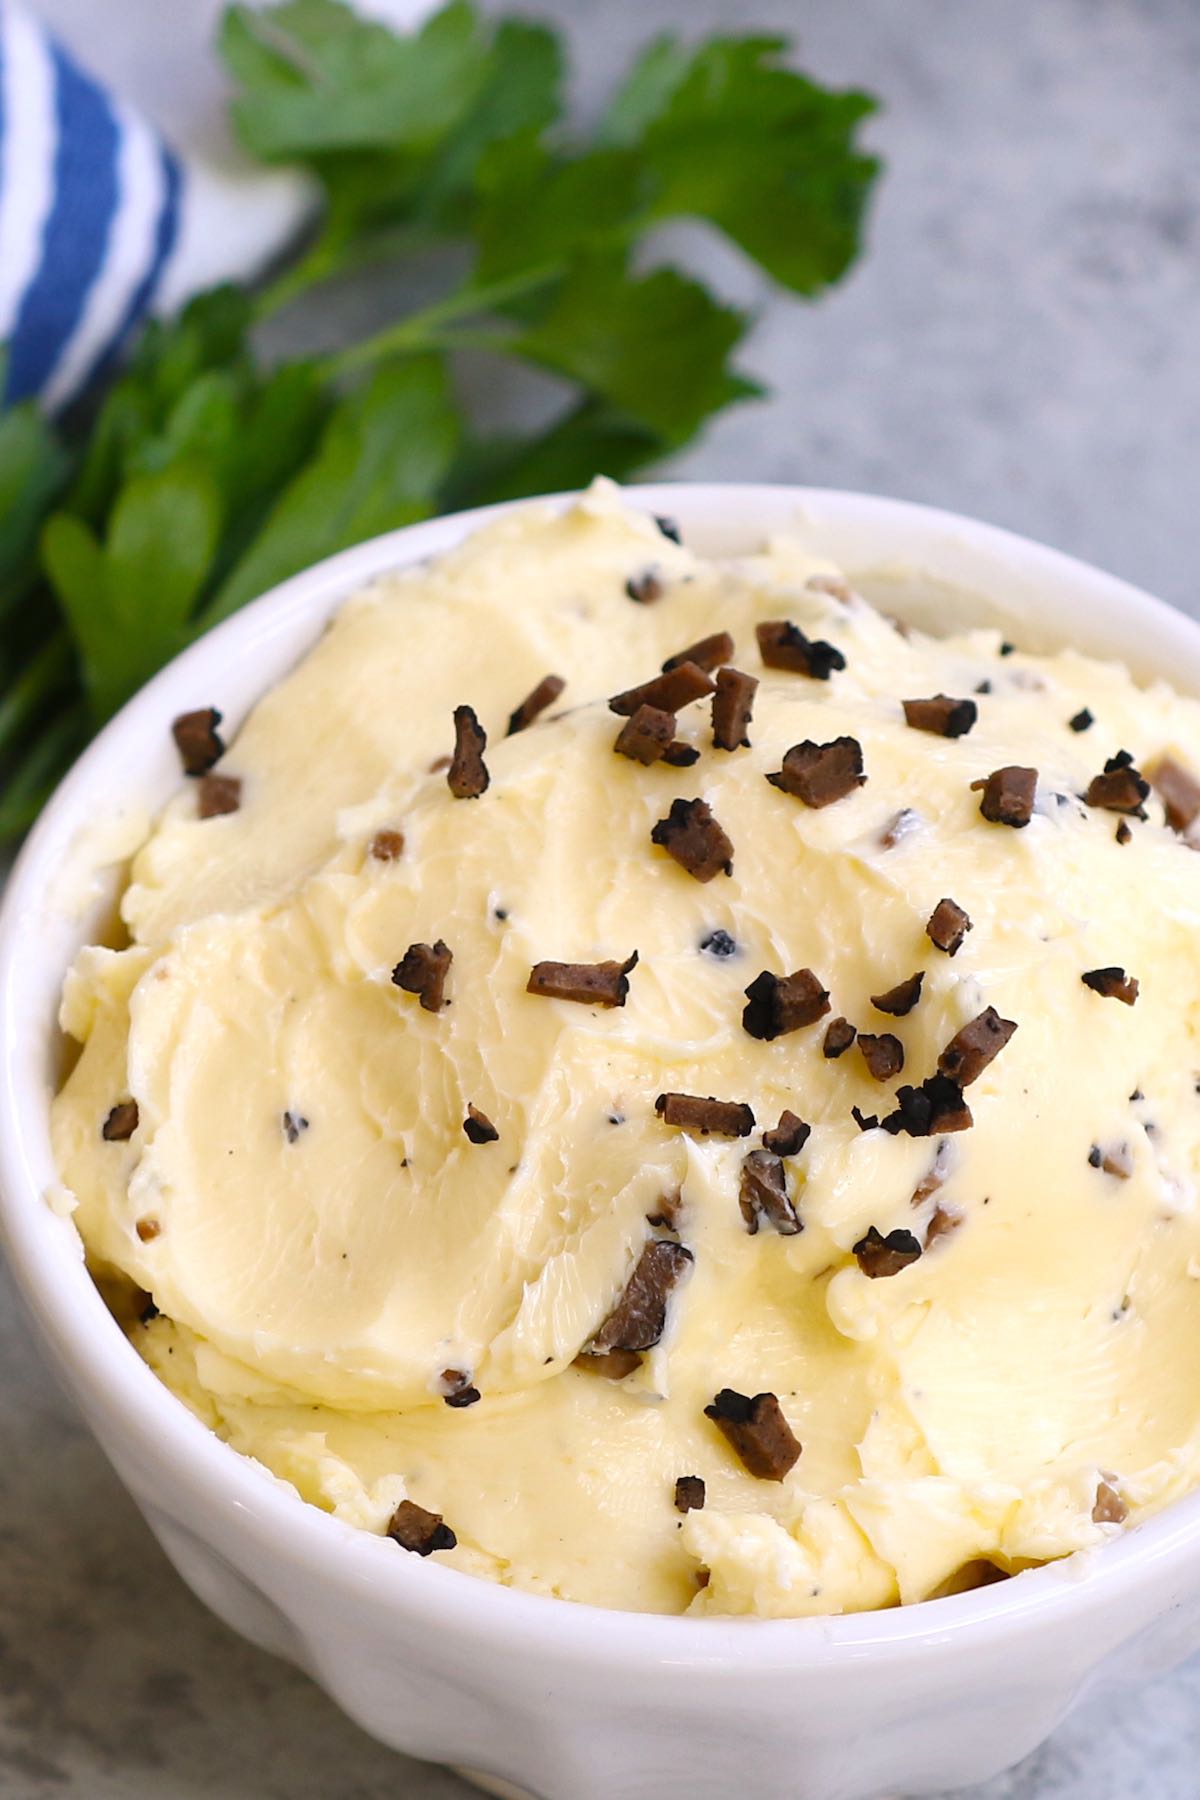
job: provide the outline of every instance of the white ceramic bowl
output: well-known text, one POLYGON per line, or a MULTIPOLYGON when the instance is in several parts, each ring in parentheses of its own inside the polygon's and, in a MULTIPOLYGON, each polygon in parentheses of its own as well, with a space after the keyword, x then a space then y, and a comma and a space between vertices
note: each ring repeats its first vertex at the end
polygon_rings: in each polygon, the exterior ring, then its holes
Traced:
MULTIPOLYGON (((445 550, 487 513, 420 524, 340 555, 280 587, 193 646, 134 699, 81 758, 46 809, 14 870, 0 922, 0 1221, 12 1269, 53 1362, 172 1562, 192 1589, 240 1634, 304 1667, 369 1732, 412 1755, 467 1766, 502 1791, 506 1782, 551 1800, 858 1800, 887 1793, 922 1794, 986 1778, 1032 1750, 1095 1679, 1163 1670, 1200 1645, 1200 1492, 1097 1552, 970 1593, 891 1611, 832 1619, 768 1622, 627 1615, 515 1592, 414 1558, 301 1502, 213 1436, 162 1386, 121 1334, 87 1276, 76 1231, 43 1198, 55 1179, 46 1118, 60 1049, 54 1022, 63 970, 96 921, 71 904, 79 836, 121 798, 158 806, 179 782, 166 722, 191 705, 219 703, 233 725, 307 647, 338 600, 373 574, 445 550)), ((1200 694, 1200 626, 1125 584, 1034 544, 945 513, 853 494, 746 486, 664 486, 630 490, 632 502, 678 517, 687 540, 701 551, 739 551, 802 519, 813 543, 861 577, 865 591, 904 598, 906 564, 959 591, 958 617, 1002 619, 1027 647, 1070 641, 1200 694)))

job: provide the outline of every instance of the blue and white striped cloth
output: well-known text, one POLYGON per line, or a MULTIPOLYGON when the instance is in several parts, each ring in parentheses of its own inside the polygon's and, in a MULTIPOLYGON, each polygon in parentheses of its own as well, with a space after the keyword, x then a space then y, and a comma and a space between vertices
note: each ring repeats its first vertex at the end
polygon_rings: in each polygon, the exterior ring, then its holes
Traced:
POLYGON ((157 294, 178 240, 184 174, 178 159, 145 122, 90 78, 15 0, 0 0, 0 343, 8 343, 7 399, 41 394, 51 410, 88 385, 116 355, 157 294))
MULTIPOLYGON (((287 246, 315 201, 313 184, 296 171, 263 169, 240 156, 221 131, 221 87, 212 47, 220 0, 156 0, 170 11, 171 56, 164 58, 163 31, 147 33, 143 0, 53 0, 55 13, 68 22, 72 40, 132 81, 132 96, 184 131, 184 155, 165 141, 137 105, 91 75, 23 0, 0 0, 0 346, 8 361, 1 401, 37 396, 48 410, 58 410, 108 370, 146 313, 172 313, 195 291, 228 280, 251 279, 287 246)), ((410 18, 424 10, 429 0, 368 0, 410 18)))
MULTIPOLYGON (((48 410, 58 410, 107 371, 146 313, 172 313, 196 290, 257 275, 288 245, 315 203, 315 188, 296 170, 263 168, 240 156, 222 129, 223 85, 212 46, 223 0, 0 0, 0 351, 7 352, 7 380, 0 402, 37 395, 48 410), (51 12, 77 57, 34 16, 39 7, 51 12), (79 60, 94 56, 108 72, 104 83, 87 73, 79 60), (146 114, 165 122, 176 142, 168 146, 146 114)), ((403 31, 411 29, 430 12, 434 0, 350 0, 352 6, 403 31)))

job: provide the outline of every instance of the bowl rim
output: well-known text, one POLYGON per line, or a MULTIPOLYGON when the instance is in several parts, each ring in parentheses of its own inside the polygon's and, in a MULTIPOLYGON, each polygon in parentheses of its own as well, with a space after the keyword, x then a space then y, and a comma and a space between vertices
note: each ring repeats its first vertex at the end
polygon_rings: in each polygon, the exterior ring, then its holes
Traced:
MULTIPOLYGON (((909 1657, 916 1646, 963 1645, 983 1634, 994 1648, 1035 1622, 1118 1601, 1196 1542, 1200 1491, 1187 1495, 1100 1547, 969 1593, 871 1612, 780 1619, 656 1614, 609 1609, 523 1590, 397 1552, 390 1542, 326 1514, 216 1435, 160 1381, 123 1333, 85 1270, 77 1232, 46 1203, 48 1089, 20 1055, 21 994, 40 958, 30 950, 24 924, 42 912, 62 851, 104 791, 103 772, 124 744, 162 722, 164 695, 184 672, 191 678, 310 618, 316 624, 366 581, 450 547, 482 524, 523 506, 568 505, 580 495, 570 492, 476 509, 406 526, 328 558, 277 586, 201 637, 133 696, 73 765, 47 804, 13 867, 0 911, 0 1237, 14 1281, 70 1388, 84 1399, 89 1423, 105 1449, 97 1418, 119 1414, 123 1444, 133 1443, 146 1469, 164 1469, 164 1495, 181 1484, 204 1505, 214 1540, 248 1540, 269 1565, 283 1563, 307 1583, 354 1592, 356 1605, 373 1613, 395 1613, 511 1655, 520 1650, 594 1670, 648 1666, 717 1667, 748 1682, 767 1670, 909 1657)), ((922 543, 932 566, 952 543, 1000 572, 1011 567, 1078 596, 1112 626, 1131 609, 1170 648, 1200 656, 1200 624, 1124 581, 1029 539, 944 510, 863 493, 780 484, 679 482, 629 485, 621 493, 637 509, 702 518, 747 513, 747 532, 769 529, 752 516, 804 516, 922 543)))

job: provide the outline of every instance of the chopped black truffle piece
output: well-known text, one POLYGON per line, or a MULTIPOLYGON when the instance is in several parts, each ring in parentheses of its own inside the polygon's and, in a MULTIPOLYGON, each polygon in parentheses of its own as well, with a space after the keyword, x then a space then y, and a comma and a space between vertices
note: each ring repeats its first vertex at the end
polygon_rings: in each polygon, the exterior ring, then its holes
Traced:
POLYGON ((797 1156, 803 1148, 811 1133, 811 1127, 789 1109, 783 1109, 776 1127, 766 1129, 762 1134, 762 1141, 766 1149, 779 1157, 797 1156))
POLYGON ((674 714, 649 705, 642 705, 623 725, 614 743, 614 752, 648 766, 663 758, 674 740, 676 725, 674 714))
POLYGON ((673 1289, 692 1266, 693 1254, 683 1246, 668 1239, 654 1238, 645 1245, 620 1299, 587 1347, 590 1353, 601 1354, 614 1350, 645 1351, 659 1343, 665 1328, 667 1304, 673 1289))
POLYGON ((1134 766, 1132 756, 1124 749, 1106 761, 1103 772, 1092 779, 1084 796, 1087 805, 1144 819, 1146 815, 1143 803, 1150 793, 1150 784, 1134 766))
POLYGON ((685 1210, 681 1191, 676 1189, 661 1196, 656 1211, 647 1215, 647 1222, 654 1227, 674 1231, 678 1231, 685 1210))
POLYGON ((662 665, 662 673, 668 673, 689 661, 709 673, 732 661, 734 653, 734 640, 726 630, 700 640, 667 659, 662 665))
POLYGON ((488 1117, 472 1103, 468 1103, 467 1116, 463 1122, 463 1131, 472 1145, 481 1145, 499 1140, 499 1131, 488 1117))
POLYGON ((455 750, 447 774, 447 781, 451 794, 457 798, 475 798, 483 794, 488 787, 490 778, 483 759, 487 737, 473 709, 467 705, 460 705, 453 710, 456 736, 455 750))
POLYGON ((399 830, 386 828, 375 832, 369 846, 369 854, 374 860, 385 861, 393 861, 399 858, 403 852, 405 841, 403 833, 399 830))
POLYGON ((919 1088, 904 1085, 896 1093, 897 1109, 882 1121, 882 1127, 892 1135, 904 1134, 915 1137, 948 1134, 970 1128, 974 1121, 959 1085, 943 1074, 939 1073, 926 1079, 919 1088))
POLYGON ((442 1395, 446 1405, 453 1409, 464 1409, 478 1402, 481 1398, 480 1390, 472 1384, 469 1373, 456 1369, 445 1369, 440 1376, 442 1395))
POLYGON ((937 1073, 923 1082, 923 1090, 930 1103, 929 1135, 948 1134, 967 1129, 973 1125, 973 1117, 964 1097, 961 1086, 943 1073, 937 1073))
POLYGON ((739 1194, 739 1208, 749 1234, 756 1234, 761 1220, 767 1222, 782 1236, 796 1235, 803 1229, 787 1190, 787 1177, 780 1157, 765 1149, 749 1151, 742 1163, 739 1194))
POLYGON ((114 1104, 103 1122, 101 1134, 103 1139, 110 1142, 127 1141, 138 1127, 139 1114, 137 1102, 132 1099, 114 1104))
POLYGON ((415 943, 409 947, 400 963, 394 967, 391 979, 394 984, 405 991, 419 995, 421 1007, 426 1011, 437 1012, 446 1004, 445 995, 446 977, 454 955, 443 940, 439 939, 431 946, 424 943, 415 943))
POLYGON ((911 1205, 917 1207, 942 1187, 948 1178, 951 1146, 944 1142, 938 1145, 932 1163, 913 1191, 911 1198, 911 1205))
POLYGON ((877 1010, 891 1016, 905 1016, 913 1010, 919 1001, 923 983, 923 972, 917 972, 888 991, 870 997, 872 1006, 877 1010))
POLYGON ((587 1373, 603 1376, 612 1380, 622 1380, 641 1366, 642 1357, 637 1351, 615 1350, 602 1353, 594 1353, 584 1350, 574 1358, 573 1366, 587 1373))
POLYGON ((429 1511, 406 1498, 396 1509, 387 1528, 386 1535, 406 1550, 424 1557, 434 1552, 455 1548, 457 1541, 455 1533, 444 1523, 442 1515, 429 1511))
POLYGON ((1106 1478, 1098 1483, 1091 1517, 1096 1524, 1121 1524, 1128 1518, 1129 1507, 1106 1478))
POLYGON ((851 1109, 851 1113, 860 1131, 864 1132, 879 1128, 880 1122, 877 1115, 865 1115, 858 1106, 854 1105, 851 1109))
POLYGON ((801 674, 822 681, 828 680, 833 671, 845 668, 845 658, 837 648, 825 641, 808 639, 799 627, 788 621, 772 621, 759 624, 756 633, 760 653, 764 666, 801 674))
POLYGON ((663 750, 661 760, 672 767, 691 767, 699 760, 700 750, 695 746, 679 741, 673 741, 663 750))
POLYGON ((738 949, 735 939, 721 927, 709 932, 700 942, 700 951, 724 960, 737 954, 738 949))
POLYGON ((282 1116, 282 1126, 285 1137, 289 1145, 296 1144, 303 1132, 309 1128, 309 1120, 301 1114, 293 1110, 286 1110, 282 1116))
POLYGON ((716 748, 729 752, 750 745, 748 733, 758 682, 756 678, 730 667, 723 667, 718 671, 712 705, 713 741, 716 748))
POLYGON ((989 1006, 959 1030, 939 1056, 938 1069, 961 1089, 973 1083, 1004 1047, 1017 1029, 1017 1024, 1001 1017, 993 1006, 989 1006))
POLYGON ((1012 642, 1005 641, 1000 644, 998 653, 1002 657, 1006 658, 1014 654, 1016 647, 1012 642))
POLYGON ((609 1007, 624 1007, 629 987, 628 975, 638 963, 638 954, 635 950, 623 963, 611 959, 594 964, 542 961, 533 966, 526 991, 534 995, 609 1007))
POLYGON ((964 1223, 963 1216, 939 1205, 930 1217, 925 1234, 925 1250, 942 1237, 950 1235, 964 1223))
POLYGON ((1168 825, 1177 832, 1184 833, 1200 815, 1200 781, 1185 767, 1175 759, 1164 754, 1146 769, 1146 774, 1163 804, 1168 825))
POLYGON ((704 1480, 698 1476, 690 1475, 677 1478, 674 1488, 674 1506, 677 1511, 684 1514, 692 1510, 700 1510, 705 1506, 706 1488, 704 1480))
POLYGON ((767 1041, 816 1022, 830 1010, 829 995, 811 969, 802 969, 788 976, 778 977, 767 971, 760 973, 745 990, 748 1003, 743 1011, 742 1022, 744 1030, 754 1038, 767 1041))
POLYGON ((658 1095, 655 1103, 656 1111, 665 1124, 702 1135, 710 1133, 732 1137, 745 1137, 754 1129, 755 1120, 753 1110, 748 1104, 671 1092, 658 1095))
POLYGON ((881 834, 880 841, 883 848, 892 849, 913 831, 920 821, 920 816, 914 808, 904 808, 897 812, 891 819, 881 834))
POLYGON ((661 534, 670 541, 678 545, 683 544, 679 525, 673 518, 663 515, 654 515, 654 521, 661 534))
POLYGON ((766 1392, 750 1397, 731 1389, 721 1389, 704 1411, 706 1416, 714 1422, 750 1474, 760 1479, 782 1481, 800 1456, 802 1447, 793 1434, 775 1394, 766 1392))
POLYGON ((1139 984, 1136 978, 1128 976, 1122 967, 1110 966, 1084 972, 1081 977, 1084 984, 1102 997, 1115 998, 1128 1005, 1133 1005, 1138 997, 1139 984))
POLYGON ((861 1240, 853 1246, 853 1253, 863 1274, 872 1280, 894 1276, 918 1260, 922 1254, 922 1246, 913 1233, 901 1228, 895 1229, 884 1236, 873 1225, 861 1240))
POLYGON ((663 849, 689 874, 705 884, 720 873, 731 874, 733 863, 732 843, 704 800, 674 799, 667 817, 657 822, 651 832, 651 842, 663 849))
POLYGON ((625 585, 625 591, 629 598, 639 604, 651 604, 659 600, 665 592, 665 585, 660 574, 655 568, 651 567, 628 579, 625 585))
POLYGON ((1091 727, 1094 722, 1094 717, 1088 708, 1084 707, 1068 721, 1069 728, 1076 733, 1081 733, 1091 727))
POLYGON ((1132 1176, 1134 1166, 1131 1146, 1126 1142, 1119 1142, 1102 1150, 1100 1164, 1101 1169, 1106 1173, 1126 1181, 1132 1176))
POLYGON ((989 776, 970 783, 972 790, 982 790, 980 809, 982 816, 990 822, 1018 828, 1026 826, 1031 818, 1036 794, 1037 770, 1018 766, 1006 766, 992 772, 989 776))
POLYGON ((234 813, 240 809, 242 788, 242 779, 236 776, 207 772, 199 778, 197 794, 197 817, 202 820, 234 813))
POLYGON ((542 679, 519 704, 509 716, 507 727, 507 736, 514 735, 526 729, 550 706, 557 700, 564 690, 566 684, 563 678, 550 673, 542 679))
POLYGON ((1097 1169, 1102 1168, 1103 1158, 1103 1153, 1099 1145, 1093 1144, 1089 1149, 1088 1155, 1087 1159, 1090 1167, 1097 1169))
POLYGON ((224 752, 225 745, 217 730, 222 718, 221 712, 212 706, 181 714, 173 721, 172 732, 186 776, 200 777, 217 762, 224 752))
POLYGON ((896 1096, 897 1108, 882 1121, 882 1128, 894 1136, 902 1133, 916 1137, 929 1136, 933 1109, 932 1100, 922 1087, 907 1085, 898 1088, 896 1096))
POLYGON ((965 910, 951 898, 941 898, 926 924, 926 934, 935 947, 953 957, 961 947, 966 935, 972 928, 972 922, 965 910))
POLYGON ((856 1029, 842 1016, 831 1021, 825 1033, 823 1044, 823 1054, 826 1059, 832 1060, 840 1057, 852 1046, 856 1038, 856 1029))
POLYGON ((843 736, 822 745, 808 739, 785 752, 781 769, 765 777, 771 784, 815 809, 822 808, 847 796, 866 781, 861 747, 854 737, 843 736))
POLYGON ((949 738, 957 738, 970 732, 977 718, 978 709, 974 701, 969 699, 955 699, 942 694, 931 697, 902 701, 906 723, 912 728, 949 738))
POLYGON ((875 1080, 882 1083, 891 1080, 904 1069, 904 1049, 900 1040, 888 1032, 878 1035, 859 1033, 857 1042, 868 1070, 875 1080))
POLYGON ((634 688, 612 697, 609 701, 609 709, 620 716, 630 717, 643 705, 650 705, 667 712, 676 713, 685 706, 715 692, 715 683, 710 675, 694 663, 684 663, 634 688))

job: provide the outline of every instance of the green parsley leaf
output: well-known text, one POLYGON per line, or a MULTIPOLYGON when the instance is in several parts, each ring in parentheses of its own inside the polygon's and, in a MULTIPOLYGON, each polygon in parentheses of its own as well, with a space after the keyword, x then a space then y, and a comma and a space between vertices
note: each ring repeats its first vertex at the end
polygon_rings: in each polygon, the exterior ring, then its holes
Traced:
POLYGON ((575 256, 628 245, 636 217, 648 215, 651 198, 645 171, 634 152, 622 149, 603 149, 575 158, 558 157, 527 133, 495 151, 480 176, 478 209, 474 227, 478 248, 477 280, 491 282, 518 269, 565 262, 575 256))
POLYGON ((398 232, 435 237, 468 229, 471 195, 490 148, 526 131, 537 135, 556 119, 561 105, 562 58, 559 40, 549 28, 521 20, 482 23, 462 1, 434 18, 418 37, 402 40, 402 55, 376 59, 371 50, 379 29, 328 0, 312 10, 302 3, 268 14, 236 9, 227 16, 224 45, 231 67, 247 88, 245 107, 234 114, 249 148, 261 154, 299 156, 315 170, 324 189, 325 213, 321 233, 298 269, 280 283, 284 295, 305 278, 322 279, 386 253, 398 232), (331 144, 329 124, 287 147, 277 125, 281 104, 291 113, 301 104, 344 110, 353 123, 331 144), (409 92, 415 78, 425 94, 442 93, 447 123, 431 141, 420 125, 409 92), (380 83, 380 116, 363 142, 362 86, 349 73, 359 60, 371 62, 372 78, 380 83), (291 51, 282 100, 270 50, 283 29, 291 51), (462 67, 448 71, 449 51, 462 53, 462 67), (317 78, 333 62, 330 83, 317 78))
POLYGON ((625 82, 613 97, 597 125, 596 138, 601 145, 632 149, 659 116, 683 80, 691 62, 691 53, 672 36, 664 35, 650 44, 635 64, 625 82))
POLYGON ((123 382, 146 396, 150 418, 161 422, 192 382, 205 370, 247 366, 247 335, 255 317, 251 295, 231 284, 224 284, 193 298, 176 321, 153 321, 144 332, 123 382))
POLYGON ((473 200, 495 149, 513 140, 526 138, 535 143, 559 111, 563 69, 560 43, 548 28, 513 19, 500 24, 489 42, 479 44, 480 78, 474 100, 442 141, 425 150, 407 144, 334 157, 322 156, 316 165, 325 190, 327 217, 317 259, 328 258, 332 268, 349 252, 356 234, 365 234, 368 250, 375 232, 386 247, 388 232, 406 232, 416 241, 471 233, 473 200))
MULTIPOLYGON (((0 612, 4 608, 6 596, 15 599, 23 591, 35 542, 43 516, 65 480, 70 462, 55 434, 33 404, 28 402, 0 411, 0 612)), ((0 355, 0 393, 4 385, 4 358, 0 355)))
POLYGON ((691 214, 717 225, 781 284, 807 295, 842 276, 857 252, 866 201, 879 165, 855 148, 855 133, 876 108, 873 99, 860 91, 828 91, 782 63, 788 40, 767 36, 711 40, 687 60, 670 39, 651 47, 613 102, 600 129, 604 141, 636 151, 647 181, 656 189, 650 212, 655 220, 691 214))
POLYGON ((86 688, 95 720, 100 723, 187 641, 187 619, 214 557, 221 523, 220 500, 210 475, 200 466, 178 463, 167 469, 133 476, 120 492, 103 546, 83 519, 63 511, 50 517, 42 537, 42 559, 78 645, 86 688))
POLYGON ((246 380, 251 367, 246 343, 253 310, 249 294, 225 284, 193 299, 175 321, 153 321, 146 329, 129 364, 105 397, 85 444, 80 469, 66 502, 70 510, 99 527, 129 473, 166 466, 179 451, 183 439, 200 428, 190 421, 201 404, 210 407, 217 403, 188 397, 198 382, 205 393, 204 376, 217 375, 223 388, 246 380), (181 409, 178 424, 170 426, 177 408, 181 409), (168 442, 157 442, 165 432, 168 442))
POLYGON ((456 463, 443 498, 449 510, 559 491, 570 491, 586 486, 596 474, 620 480, 664 455, 664 446, 654 433, 589 398, 576 405, 547 430, 529 437, 505 436, 469 444, 456 463))
POLYGON ((316 451, 283 492, 259 534, 206 610, 202 623, 209 626, 282 579, 351 544, 429 515, 457 447, 460 421, 451 402, 445 368, 440 359, 428 357, 381 367, 362 390, 349 395, 335 410, 316 451))
MULTIPOLYGON (((856 254, 876 166, 857 141, 874 103, 864 94, 828 90, 787 65, 783 39, 726 37, 689 47, 667 37, 646 49, 592 130, 564 128, 562 43, 548 25, 481 13, 470 0, 453 0, 412 33, 398 33, 334 0, 289 0, 228 11, 220 43, 236 86, 235 123, 252 156, 308 170, 322 202, 312 235, 260 295, 227 285, 196 297, 178 317, 149 325, 96 411, 50 427, 31 406, 0 410, 0 842, 22 829, 88 730, 196 633, 275 583, 338 549, 446 507, 584 485, 598 471, 624 479, 674 453, 723 407, 760 391, 736 366, 748 319, 691 276, 646 257, 657 225, 684 216, 710 222, 779 282, 807 296, 840 277, 856 254), (321 282, 370 266, 405 274, 407 259, 443 245, 452 254, 422 263, 422 279, 449 272, 429 303, 386 323, 371 336, 272 368, 260 355, 254 325, 321 282), (549 371, 563 386, 562 412, 541 430, 484 438, 452 373, 463 349, 487 351, 513 369, 549 371)), ((380 292, 406 289, 389 275, 380 292)))
POLYGON ((398 36, 384 25, 365 20, 334 0, 286 0, 286 4, 262 10, 237 5, 225 14, 219 46, 231 72, 248 93, 234 104, 234 120, 246 148, 265 160, 312 159, 330 151, 372 147, 427 147, 456 126, 478 95, 486 71, 479 53, 479 29, 474 10, 465 0, 453 0, 412 36, 398 36))
POLYGON ((460 214, 456 220, 451 210, 456 200, 461 205, 477 185, 488 153, 496 146, 523 136, 536 137, 557 119, 561 103, 563 63, 560 41, 548 27, 517 19, 502 20, 489 47, 486 70, 473 104, 425 170, 416 206, 419 216, 438 216, 448 224, 469 222, 460 214))
POLYGON ((509 349, 579 383, 630 423, 645 427, 664 451, 690 438, 703 420, 735 400, 761 392, 757 385, 729 371, 726 360, 746 329, 743 314, 718 304, 705 287, 667 267, 638 278, 627 274, 619 258, 580 258, 559 288, 543 318, 513 339, 509 349))

